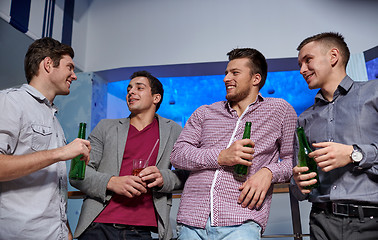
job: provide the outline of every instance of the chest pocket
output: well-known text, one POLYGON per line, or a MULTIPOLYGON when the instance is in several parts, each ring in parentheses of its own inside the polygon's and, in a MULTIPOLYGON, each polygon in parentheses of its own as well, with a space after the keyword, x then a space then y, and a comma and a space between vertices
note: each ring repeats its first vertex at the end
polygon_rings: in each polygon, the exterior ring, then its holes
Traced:
POLYGON ((44 126, 42 125, 33 124, 31 125, 32 131, 32 144, 31 148, 35 151, 45 150, 48 149, 50 142, 52 134, 52 132, 51 127, 44 126))

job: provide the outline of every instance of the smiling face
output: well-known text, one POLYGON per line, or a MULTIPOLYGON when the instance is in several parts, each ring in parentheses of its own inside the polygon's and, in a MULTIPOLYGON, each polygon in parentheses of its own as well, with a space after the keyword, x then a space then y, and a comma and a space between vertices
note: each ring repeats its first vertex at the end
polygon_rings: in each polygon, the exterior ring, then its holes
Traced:
POLYGON ((129 109, 131 113, 136 114, 151 111, 155 112, 156 105, 160 100, 160 94, 152 94, 150 84, 148 78, 139 76, 132 79, 131 80, 127 88, 127 92, 126 101, 129 109))
POLYGON ((224 81, 226 89, 227 94, 226 95, 226 99, 231 102, 236 103, 240 102, 245 99, 249 97, 252 93, 252 89, 255 75, 251 73, 250 64, 250 60, 247 58, 240 58, 232 60, 228 63, 225 73, 224 81))
MULTIPOLYGON (((77 78, 74 72, 74 63, 71 57, 67 55, 63 55, 60 61, 59 66, 55 67, 51 67, 50 78, 51 87, 55 90, 55 94, 58 95, 66 95, 70 93, 70 86, 72 82, 73 81, 77 80, 77 78)), ((52 64, 52 60, 50 59, 45 61, 51 61, 51 65, 52 64)))
POLYGON ((300 68, 300 72, 306 81, 308 85, 309 89, 313 89, 322 88, 327 84, 328 79, 331 75, 332 71, 332 56, 331 51, 326 49, 321 43, 314 41, 305 45, 299 52, 298 57, 298 61, 300 68))

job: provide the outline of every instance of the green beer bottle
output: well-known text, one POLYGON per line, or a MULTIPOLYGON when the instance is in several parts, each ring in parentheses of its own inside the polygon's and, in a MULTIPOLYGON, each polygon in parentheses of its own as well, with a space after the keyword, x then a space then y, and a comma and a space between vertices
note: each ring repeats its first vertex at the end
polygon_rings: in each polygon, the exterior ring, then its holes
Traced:
MULTIPOLYGON (((83 161, 79 159, 83 156, 81 155, 79 155, 71 160, 71 165, 69 174, 69 178, 72 179, 79 180, 83 180, 85 176, 85 172, 86 166, 84 161, 83 161)), ((79 129, 78 138, 85 139, 86 131, 86 123, 82 122, 81 124, 80 122, 79 129)))
MULTIPOLYGON (((239 164, 234 166, 234 171, 237 175, 242 176, 243 176, 247 175, 248 171, 248 166, 243 165, 239 164)), ((251 129, 251 122, 246 122, 245 125, 245 127, 243 135, 243 139, 250 139, 251 129)), ((246 145, 243 147, 253 147, 250 145, 246 145)))
POLYGON ((304 187, 304 189, 310 189, 317 188, 319 185, 319 180, 318 176, 317 165, 313 158, 311 158, 307 155, 312 151, 310 147, 309 146, 304 130, 302 127, 298 127, 297 130, 297 134, 299 142, 298 162, 298 166, 301 167, 305 167, 305 166, 309 168, 310 169, 302 174, 307 174, 311 172, 315 172, 317 174, 315 178, 318 181, 314 184, 309 186, 304 187))

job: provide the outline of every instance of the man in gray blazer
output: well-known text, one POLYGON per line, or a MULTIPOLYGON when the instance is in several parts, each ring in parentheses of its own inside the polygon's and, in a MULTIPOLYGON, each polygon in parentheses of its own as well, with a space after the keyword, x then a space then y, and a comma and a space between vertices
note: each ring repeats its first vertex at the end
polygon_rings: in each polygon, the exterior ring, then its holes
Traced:
POLYGON ((89 136, 92 149, 84 180, 70 180, 71 184, 86 194, 83 204, 78 224, 74 237, 81 239, 151 239, 151 232, 158 232, 159 239, 171 239, 173 235, 169 219, 172 198, 171 191, 182 188, 187 175, 185 171, 179 170, 171 170, 171 164, 169 159, 172 148, 181 131, 181 127, 173 121, 162 117, 156 114, 163 97, 163 87, 159 80, 146 71, 134 72, 128 85, 126 98, 128 107, 131 113, 128 118, 118 119, 104 119, 97 125, 89 136), (149 165, 136 176, 132 176, 133 159, 149 158, 149 165))

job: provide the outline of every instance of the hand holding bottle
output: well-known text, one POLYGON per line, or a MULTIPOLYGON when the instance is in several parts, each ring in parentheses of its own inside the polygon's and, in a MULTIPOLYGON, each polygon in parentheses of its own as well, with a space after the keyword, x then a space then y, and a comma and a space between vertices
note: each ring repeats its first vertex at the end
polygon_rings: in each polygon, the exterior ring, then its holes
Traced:
MULTIPOLYGON (((84 157, 83 155, 79 155, 72 159, 71 164, 69 175, 69 179, 83 180, 85 178, 86 160, 85 162, 82 160, 87 159, 89 159, 89 154, 88 157, 84 157)), ((79 128, 78 139, 85 139, 86 131, 86 123, 80 123, 79 128)), ((75 139, 76 142, 81 141, 75 139)))
POLYGON ((218 164, 222 166, 233 166, 239 164, 243 165, 248 166, 252 165, 251 161, 253 158, 252 154, 254 153, 254 148, 253 150, 254 145, 255 145, 253 141, 249 139, 241 139, 243 140, 238 140, 233 143, 230 147, 221 151, 218 157, 218 164), (245 145, 250 145, 253 147, 245 147, 245 145))
POLYGON ((311 186, 317 183, 317 179, 315 178, 317 175, 317 173, 313 172, 308 173, 309 169, 308 167, 303 167, 295 166, 293 169, 293 178, 296 183, 296 184, 303 194, 307 194, 311 192, 311 188, 308 187, 311 186))
POLYGON ((82 155, 81 156, 80 160, 88 164, 88 163, 90 159, 90 154, 91 148, 90 141, 84 139, 76 138, 71 142, 63 147, 61 149, 63 153, 62 154, 64 157, 64 161, 66 160, 70 160, 80 155, 82 155))
POLYGON ((309 145, 303 128, 298 126, 297 133, 299 145, 298 156, 298 166, 294 167, 293 170, 294 179, 302 192, 303 193, 309 193, 312 188, 317 188, 319 185, 319 181, 317 169, 317 165, 313 158, 309 155, 312 151, 309 145))

